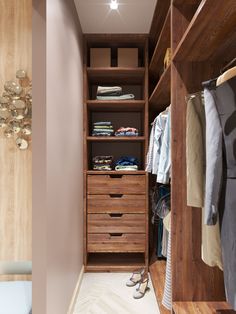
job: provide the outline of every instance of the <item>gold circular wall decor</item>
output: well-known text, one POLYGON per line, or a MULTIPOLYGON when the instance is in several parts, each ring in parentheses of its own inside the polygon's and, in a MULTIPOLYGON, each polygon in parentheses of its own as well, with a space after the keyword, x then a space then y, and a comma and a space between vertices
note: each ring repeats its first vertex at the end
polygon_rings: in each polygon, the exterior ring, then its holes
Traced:
POLYGON ((16 145, 20 150, 24 150, 28 148, 31 140, 32 128, 32 83, 29 79, 25 70, 20 69, 16 73, 16 78, 19 82, 13 81, 7 81, 4 85, 4 90, 0 99, 0 126, 3 130, 3 133, 6 138, 14 139, 16 145))

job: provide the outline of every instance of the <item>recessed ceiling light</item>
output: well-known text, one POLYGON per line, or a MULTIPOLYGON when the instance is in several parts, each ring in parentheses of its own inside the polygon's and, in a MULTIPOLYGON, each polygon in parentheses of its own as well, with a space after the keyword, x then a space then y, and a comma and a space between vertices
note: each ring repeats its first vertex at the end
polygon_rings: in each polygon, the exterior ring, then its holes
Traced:
POLYGON ((117 0, 111 0, 110 7, 111 10, 117 10, 118 9, 118 5, 117 0))

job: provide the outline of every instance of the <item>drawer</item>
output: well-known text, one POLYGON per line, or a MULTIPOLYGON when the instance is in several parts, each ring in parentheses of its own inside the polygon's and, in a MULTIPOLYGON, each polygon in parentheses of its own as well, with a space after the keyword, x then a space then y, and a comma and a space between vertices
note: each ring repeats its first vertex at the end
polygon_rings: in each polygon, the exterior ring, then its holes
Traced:
POLYGON ((87 247, 88 252, 141 252, 145 252, 145 242, 146 238, 145 234, 135 234, 109 233, 106 233, 102 234, 88 234, 88 238, 87 247))
POLYGON ((146 189, 145 185, 146 175, 131 175, 113 174, 108 175, 88 175, 87 179, 88 189, 88 194, 145 194, 146 189))
POLYGON ((90 213, 145 213, 146 203, 146 199, 145 195, 136 195, 114 194, 110 194, 108 195, 88 195, 87 204, 87 212, 90 213))
POLYGON ((146 228, 145 227, 145 214, 128 214, 112 213, 110 214, 88 214, 88 233, 141 233, 145 233, 146 228))

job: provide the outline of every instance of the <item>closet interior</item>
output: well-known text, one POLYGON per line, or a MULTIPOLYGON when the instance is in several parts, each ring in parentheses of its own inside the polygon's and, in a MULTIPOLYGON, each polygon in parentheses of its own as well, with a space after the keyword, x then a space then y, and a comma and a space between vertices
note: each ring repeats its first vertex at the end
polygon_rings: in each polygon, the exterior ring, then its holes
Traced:
POLYGON ((84 229, 85 248, 84 257, 85 269, 89 271, 118 271, 124 270, 128 271, 142 267, 148 267, 148 221, 147 202, 148 182, 145 170, 145 158, 147 147, 148 127, 148 40, 146 35, 86 35, 84 39, 84 123, 84 180, 85 184, 84 195, 86 201, 84 229), (109 48, 110 54, 110 64, 106 67, 97 67, 91 66, 91 49, 109 48), (137 67, 118 65, 118 51, 120 49, 137 49, 137 67), (115 85, 120 89, 124 95, 129 95, 120 100, 120 95, 111 95, 107 101, 106 96, 97 97, 98 86, 111 87, 115 85), (136 133, 131 136, 126 136, 126 132, 117 132, 121 127, 135 129, 136 133), (127 158, 134 158, 136 164, 122 171, 127 158), (107 168, 108 161, 101 160, 105 157, 111 160, 109 171, 103 171, 103 167, 107 168), (98 164, 94 165, 94 158, 97 158, 98 164), (93 170, 100 166, 100 171, 93 170), (133 171, 133 166, 138 168, 133 171), (116 164, 120 159, 120 165, 116 164), (129 99, 131 94, 133 99, 129 99))
POLYGON ((168 107, 171 115, 171 175, 167 186, 171 192, 171 306, 174 313, 194 313, 199 309, 205 314, 216 313, 217 309, 222 313, 232 307, 226 302, 223 273, 218 267, 210 267, 203 262, 201 254, 202 238, 202 213, 201 208, 187 206, 186 140, 186 114, 187 108, 186 99, 187 95, 202 91, 202 82, 220 76, 222 68, 236 56, 236 0, 201 0, 157 0, 156 8, 149 36, 141 35, 98 35, 93 34, 84 36, 84 199, 84 262, 86 271, 131 271, 140 267, 149 268, 162 314, 171 312, 162 306, 165 283, 166 269, 166 258, 159 258, 155 253, 156 248, 153 242, 155 227, 152 222, 152 207, 150 193, 155 185, 160 186, 153 175, 145 171, 151 130, 154 119, 168 107), (93 136, 93 130, 97 122, 110 122, 115 131, 121 127, 133 127, 139 130, 138 136, 93 136), (118 86, 122 87, 123 93, 135 95, 133 100, 97 100, 97 86, 118 86), (90 67, 90 48, 110 48, 112 64, 108 67, 90 67), (118 67, 118 48, 138 48, 138 67, 118 67), (114 164, 121 156, 132 156, 138 160, 138 169, 134 171, 117 171, 114 164), (98 171, 93 169, 93 157, 106 155, 112 156, 113 164, 111 171, 98 171))

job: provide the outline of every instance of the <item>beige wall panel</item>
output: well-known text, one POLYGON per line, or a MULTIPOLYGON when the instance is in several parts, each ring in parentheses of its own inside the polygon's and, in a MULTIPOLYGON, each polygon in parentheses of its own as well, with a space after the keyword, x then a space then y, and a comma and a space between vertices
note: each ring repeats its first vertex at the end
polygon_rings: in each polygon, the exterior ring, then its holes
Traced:
MULTIPOLYGON (((0 133, 0 236, 0 260, 31 260, 32 232, 31 222, 32 210, 32 177, 31 173, 32 163, 31 147, 28 151, 20 151, 14 146, 14 141, 5 139, 2 133, 0 133)), ((15 73, 17 69, 22 68, 26 70, 30 78, 32 78, 32 6, 31 0, 0 0, 0 93, 2 93, 4 82, 15 78, 15 73)))

